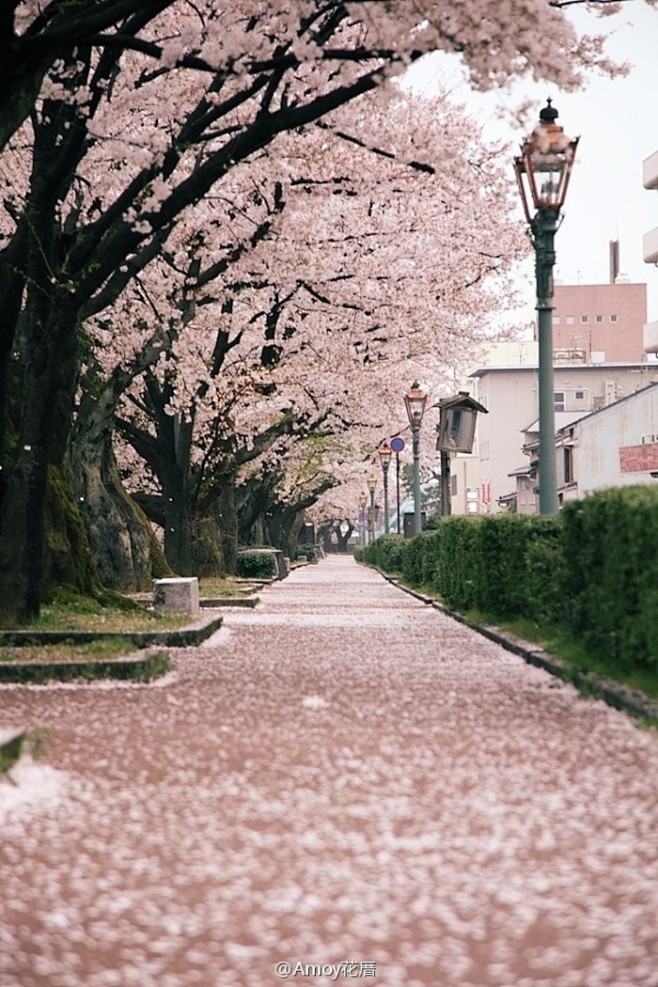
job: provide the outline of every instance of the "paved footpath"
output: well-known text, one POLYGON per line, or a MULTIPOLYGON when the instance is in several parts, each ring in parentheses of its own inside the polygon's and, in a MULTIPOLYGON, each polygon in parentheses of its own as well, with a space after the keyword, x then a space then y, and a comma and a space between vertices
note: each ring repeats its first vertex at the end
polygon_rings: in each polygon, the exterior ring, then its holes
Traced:
POLYGON ((330 557, 263 591, 258 609, 226 609, 224 627, 203 647, 173 651, 175 672, 154 685, 1 686, 0 726, 49 724, 53 735, 45 764, 25 768, 20 778, 31 796, 22 802, 0 785, 0 987, 263 987, 368 984, 390 987, 658 987, 658 737, 597 700, 580 700, 574 690, 403 592, 349 558, 330 557))

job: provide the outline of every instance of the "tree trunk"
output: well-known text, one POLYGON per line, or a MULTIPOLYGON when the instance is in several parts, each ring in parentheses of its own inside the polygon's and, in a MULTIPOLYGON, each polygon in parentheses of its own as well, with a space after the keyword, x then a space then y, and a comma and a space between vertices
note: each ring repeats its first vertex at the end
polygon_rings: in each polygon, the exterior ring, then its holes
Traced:
POLYGON ((121 482, 108 429, 99 441, 88 434, 77 434, 71 457, 76 464, 75 475, 76 489, 101 583, 108 588, 127 592, 151 589, 153 579, 173 574, 146 516, 125 490, 121 482))
POLYGON ((348 523, 348 527, 345 533, 342 532, 340 524, 334 528, 338 542, 338 552, 347 553, 349 540, 354 530, 354 527, 348 523))
POLYGON ((291 559, 296 558, 299 536, 303 526, 305 514, 304 508, 287 507, 272 512, 268 520, 268 527, 269 543, 282 550, 285 556, 291 559))
POLYGON ((42 593, 44 600, 48 600, 58 586, 66 586, 82 594, 101 591, 94 559, 78 503, 71 495, 65 471, 60 467, 50 466, 48 473, 48 483, 45 508, 46 518, 46 539, 42 593))
MULTIPOLYGON (((79 357, 78 339, 79 315, 76 298, 56 276, 61 240, 58 211, 58 186, 64 175, 50 169, 56 153, 56 128, 45 127, 36 130, 29 198, 24 225, 25 237, 21 278, 26 287, 25 306, 21 315, 21 330, 16 339, 23 371, 20 406, 13 425, 18 435, 17 452, 10 466, 0 505, 0 606, 8 619, 21 621, 39 615, 45 566, 46 502, 50 466, 61 466, 71 427, 74 394, 78 379, 79 357)), ((94 590, 93 568, 83 559, 74 568, 82 589, 94 590)), ((2 288, 8 290, 9 304, 2 317, 17 317, 17 300, 23 296, 14 282, 10 287, 3 278, 2 288)), ((58 519, 71 516, 69 511, 52 510, 49 520, 51 529, 58 519)), ((64 473, 58 476, 59 491, 54 499, 64 503, 64 473)), ((73 555, 82 547, 82 541, 76 537, 69 547, 73 555)), ((73 529, 66 522, 60 534, 64 540, 73 529)))
POLYGON ((173 460, 171 463, 163 465, 161 476, 163 491, 164 525, 164 548, 167 561, 173 570, 182 576, 197 575, 194 571, 194 555, 192 546, 194 533, 193 513, 192 504, 184 473, 173 460))
POLYGON ((196 575, 200 577, 224 577, 226 572, 223 549, 223 533, 215 517, 209 516, 195 520, 192 547, 193 564, 196 575))
MULTIPOLYGON (((40 608, 45 559, 46 527, 46 498, 50 465, 61 466, 61 454, 70 430, 71 390, 75 385, 77 360, 75 322, 66 311, 60 311, 52 319, 36 305, 29 315, 24 341, 25 362, 18 455, 10 471, 0 507, 0 606, 3 612, 20 621, 37 616, 40 608)), ((88 582, 78 585, 79 590, 95 591, 90 568, 83 559, 75 570, 81 575, 87 572, 88 582)), ((51 526, 63 515, 55 509, 48 520, 51 526)), ((69 549, 73 553, 83 544, 77 538, 69 549)), ((64 474, 59 474, 58 483, 63 497, 64 474)))
POLYGON ((221 533, 224 566, 226 574, 235 575, 237 566, 238 530, 238 513, 236 505, 236 492, 233 484, 227 477, 227 482, 223 485, 219 496, 212 506, 209 513, 215 521, 221 533))

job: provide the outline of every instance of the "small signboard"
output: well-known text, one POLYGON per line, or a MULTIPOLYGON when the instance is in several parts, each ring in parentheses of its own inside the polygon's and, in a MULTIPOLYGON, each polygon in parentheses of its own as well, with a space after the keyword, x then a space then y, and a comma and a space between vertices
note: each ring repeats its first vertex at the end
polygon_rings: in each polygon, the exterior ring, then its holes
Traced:
POLYGON ((404 438, 399 437, 395 437, 391 439, 389 444, 392 451, 398 453, 404 450, 405 446, 404 438))
POLYGON ((650 472, 658 470, 658 443, 647 443, 645 444, 623 447, 619 449, 620 470, 622 473, 637 472, 650 472))

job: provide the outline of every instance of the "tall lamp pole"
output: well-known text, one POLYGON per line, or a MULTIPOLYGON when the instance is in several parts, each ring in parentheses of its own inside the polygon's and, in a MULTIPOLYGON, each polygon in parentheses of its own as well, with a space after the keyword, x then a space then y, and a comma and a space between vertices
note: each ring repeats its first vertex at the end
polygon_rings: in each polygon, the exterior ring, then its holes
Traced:
POLYGON ((361 538, 361 543, 365 548, 366 542, 366 511, 367 499, 365 494, 362 494, 359 499, 360 514, 359 514, 361 530, 360 532, 361 538))
POLYGON ((375 500, 376 478, 372 476, 368 476, 367 483, 370 495, 369 535, 369 539, 371 543, 375 541, 375 500))
POLYGON ((539 357, 539 502, 540 514, 556 514, 558 507, 555 462, 555 430, 552 325, 553 297, 553 269, 555 262, 554 236, 559 226, 560 215, 565 199, 579 138, 570 139, 556 123, 558 113, 548 98, 547 105, 541 110, 539 123, 521 146, 521 154, 514 159, 515 172, 531 239, 535 252, 537 326, 539 357))
POLYGON ((420 429, 427 399, 427 395, 420 387, 419 382, 414 382, 404 399, 412 434, 413 468, 414 529, 414 535, 419 534, 422 530, 420 475, 420 429))
POLYGON ((385 534, 389 534, 389 509, 388 486, 388 474, 392 452, 390 445, 386 441, 378 448, 378 453, 382 467, 383 479, 384 503, 384 530, 385 534))
POLYGON ((397 534, 401 534, 401 522, 400 499, 400 462, 399 451, 396 451, 396 526, 397 534))

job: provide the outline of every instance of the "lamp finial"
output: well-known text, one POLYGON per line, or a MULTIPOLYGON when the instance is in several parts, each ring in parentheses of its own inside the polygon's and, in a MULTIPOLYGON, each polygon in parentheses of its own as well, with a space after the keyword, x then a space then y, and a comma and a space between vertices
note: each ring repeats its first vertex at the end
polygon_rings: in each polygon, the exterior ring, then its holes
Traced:
POLYGON ((547 105, 540 112, 539 117, 541 123, 549 124, 553 124, 559 115, 557 109, 552 106, 552 100, 549 96, 547 99, 547 105))

